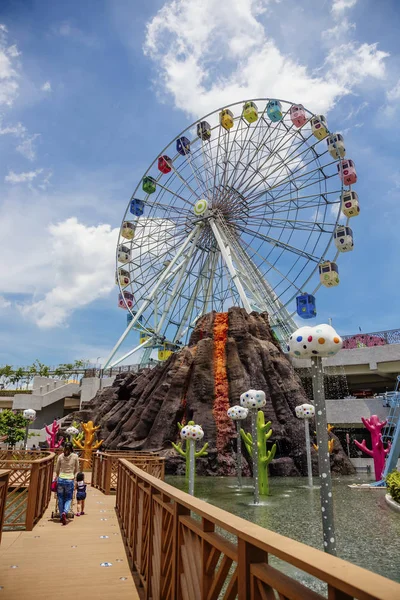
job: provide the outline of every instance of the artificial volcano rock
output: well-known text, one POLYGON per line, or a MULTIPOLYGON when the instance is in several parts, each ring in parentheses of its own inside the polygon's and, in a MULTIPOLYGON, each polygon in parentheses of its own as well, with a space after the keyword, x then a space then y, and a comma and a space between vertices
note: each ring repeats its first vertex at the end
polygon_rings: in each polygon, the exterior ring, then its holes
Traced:
MULTIPOLYGON (((271 475, 307 475, 307 465, 303 423, 295 417, 295 407, 308 401, 297 374, 273 337, 266 313, 248 313, 243 309, 233 307, 226 313, 209 313, 198 321, 188 346, 170 357, 166 362, 136 374, 130 373, 117 376, 112 387, 100 391, 84 410, 74 414, 72 418, 82 420, 92 419, 100 428, 99 437, 104 440, 103 449, 163 450, 167 459, 167 473, 182 473, 184 468, 183 460, 170 452, 171 443, 179 438, 177 423, 192 420, 202 425, 209 448, 208 456, 198 460, 198 472, 204 474, 235 474, 235 429, 226 415, 226 409, 231 405, 238 404, 240 394, 250 388, 264 390, 267 401, 264 411, 266 420, 272 421, 273 434, 269 442, 277 444, 278 452, 270 467, 271 475)), ((354 469, 336 437, 334 453, 331 458, 333 473, 352 474, 354 469)), ((317 473, 317 456, 313 449, 313 468, 317 473)), ((249 431, 250 423, 246 422, 244 428, 249 431)))

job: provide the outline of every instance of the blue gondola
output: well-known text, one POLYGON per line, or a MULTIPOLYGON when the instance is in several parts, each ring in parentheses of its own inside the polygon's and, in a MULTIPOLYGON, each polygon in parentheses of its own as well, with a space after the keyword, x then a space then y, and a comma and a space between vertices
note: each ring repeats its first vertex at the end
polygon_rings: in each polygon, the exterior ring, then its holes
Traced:
POLYGON ((300 295, 296 298, 297 308, 297 314, 302 318, 307 319, 314 318, 317 314, 316 310, 316 306, 315 297, 310 294, 305 293, 300 295))
POLYGON ((130 211, 133 215, 138 216, 139 216, 143 215, 144 209, 144 203, 142 200, 136 199, 132 199, 130 205, 130 211))
POLYGON ((180 137, 182 138, 178 138, 176 142, 176 146, 177 152, 183 156, 190 153, 190 143, 189 139, 185 137, 180 137))
POLYGON ((267 114, 270 119, 274 122, 276 122, 282 120, 283 116, 281 103, 277 100, 270 100, 267 105, 267 114))
MULTIPOLYGON (((137 312, 133 312, 133 314, 129 312, 129 314, 127 316, 127 325, 129 325, 133 318, 136 313, 137 312)), ((142 314, 138 319, 138 322, 142 324, 143 318, 142 314)))

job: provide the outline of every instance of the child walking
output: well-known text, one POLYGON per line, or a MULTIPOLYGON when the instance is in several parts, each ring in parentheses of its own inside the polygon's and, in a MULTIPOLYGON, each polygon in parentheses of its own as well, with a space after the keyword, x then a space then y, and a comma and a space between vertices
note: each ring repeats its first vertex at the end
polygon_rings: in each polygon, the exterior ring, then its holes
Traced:
POLYGON ((79 472, 76 477, 76 482, 75 487, 76 493, 77 507, 77 511, 76 516, 80 516, 85 514, 84 509, 85 508, 86 490, 87 485, 84 479, 84 472, 79 472))

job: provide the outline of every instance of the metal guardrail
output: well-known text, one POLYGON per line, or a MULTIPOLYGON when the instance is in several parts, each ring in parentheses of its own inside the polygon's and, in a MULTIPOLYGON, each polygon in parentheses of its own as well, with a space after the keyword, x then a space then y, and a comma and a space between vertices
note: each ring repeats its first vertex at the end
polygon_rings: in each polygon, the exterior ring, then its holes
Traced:
POLYGON ((355 334, 345 335, 341 336, 344 341, 343 349, 353 349, 363 347, 370 347, 394 344, 400 344, 400 329, 393 329, 384 331, 364 333, 360 332, 355 334))

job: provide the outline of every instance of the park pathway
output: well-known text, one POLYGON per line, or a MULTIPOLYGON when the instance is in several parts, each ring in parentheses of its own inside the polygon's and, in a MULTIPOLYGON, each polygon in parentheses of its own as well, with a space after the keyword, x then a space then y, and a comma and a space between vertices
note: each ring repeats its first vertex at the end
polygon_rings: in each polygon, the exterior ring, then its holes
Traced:
POLYGON ((114 508, 115 504, 115 496, 105 495, 88 485, 86 507, 88 512, 84 516, 76 517, 66 527, 52 521, 51 516, 55 503, 53 493, 50 504, 43 517, 31 532, 4 532, 0 548, 0 600, 42 600, 46 598, 69 599, 77 597, 107 600, 114 598, 121 600, 134 600, 139 598, 129 567, 121 534, 114 508), (111 566, 100 566, 109 562, 111 566))

